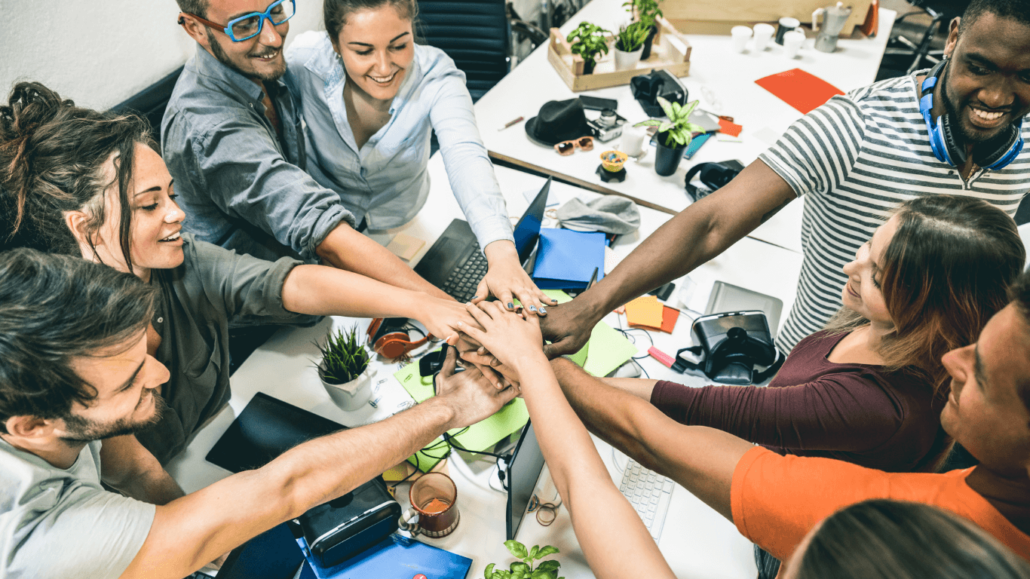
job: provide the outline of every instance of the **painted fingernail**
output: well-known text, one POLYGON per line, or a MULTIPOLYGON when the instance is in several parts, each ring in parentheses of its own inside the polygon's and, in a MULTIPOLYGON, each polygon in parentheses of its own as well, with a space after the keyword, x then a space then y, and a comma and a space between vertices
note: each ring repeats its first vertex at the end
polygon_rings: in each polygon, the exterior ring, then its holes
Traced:
POLYGON ((509 310, 514 308, 514 304, 512 302, 508 302, 507 306, 509 310))
POLYGON ((534 312, 538 311, 537 310, 535 306, 529 306, 529 311, 534 312))
POLYGON ((546 307, 542 306, 541 305, 539 312, 545 314, 547 313, 546 307))
POLYGON ((558 300, 554 298, 551 299, 552 303, 557 304, 558 300))
POLYGON ((478 295, 476 295, 471 298, 473 300, 474 300, 478 298, 478 295))

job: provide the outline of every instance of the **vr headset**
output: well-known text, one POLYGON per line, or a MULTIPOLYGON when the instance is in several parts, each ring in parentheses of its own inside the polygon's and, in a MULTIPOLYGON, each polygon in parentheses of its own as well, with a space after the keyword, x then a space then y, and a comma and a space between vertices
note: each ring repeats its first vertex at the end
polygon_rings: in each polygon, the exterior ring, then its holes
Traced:
POLYGON ((700 163, 690 168, 686 175, 685 182, 685 187, 692 200, 696 202, 732 181, 745 167, 737 160, 728 160, 730 161, 700 163), (699 179, 708 190, 701 190, 690 182, 700 173, 699 179))
POLYGON ((748 385, 762 382, 774 375, 783 364, 785 357, 774 345, 765 314, 758 310, 713 314, 699 317, 693 323, 691 331, 694 342, 699 345, 679 350, 672 369, 682 373, 688 370, 699 371, 715 382, 733 385, 748 385), (756 366, 766 367, 761 371, 756 371, 756 366), (690 353, 697 361, 684 355, 690 353))
POLYGON ((688 91, 675 76, 664 70, 658 70, 647 74, 634 77, 630 79, 630 83, 632 95, 638 102, 649 117, 661 117, 665 114, 658 103, 656 98, 661 97, 672 103, 686 104, 688 91))
POLYGON ((406 357, 408 353, 426 343, 432 336, 423 332, 418 328, 409 323, 408 318, 374 318, 367 331, 368 343, 372 344, 373 350, 378 354, 390 359, 406 357), (421 339, 412 340, 408 330, 413 330, 424 335, 421 339))

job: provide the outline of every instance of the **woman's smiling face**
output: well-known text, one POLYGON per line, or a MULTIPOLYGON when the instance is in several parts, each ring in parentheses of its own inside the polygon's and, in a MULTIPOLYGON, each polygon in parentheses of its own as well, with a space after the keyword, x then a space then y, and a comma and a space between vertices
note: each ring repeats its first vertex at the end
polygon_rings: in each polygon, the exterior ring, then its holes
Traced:
POLYGON ((359 10, 348 14, 339 35, 334 41, 334 48, 341 57, 349 79, 360 90, 376 100, 390 100, 395 97, 414 58, 414 42, 411 18, 389 3, 385 3, 376 8, 359 10))

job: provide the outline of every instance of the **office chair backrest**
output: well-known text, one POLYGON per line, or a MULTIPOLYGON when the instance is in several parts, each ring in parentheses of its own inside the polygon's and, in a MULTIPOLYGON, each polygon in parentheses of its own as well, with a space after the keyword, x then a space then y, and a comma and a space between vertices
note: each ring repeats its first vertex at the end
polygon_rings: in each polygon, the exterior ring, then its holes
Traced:
POLYGON ((143 117, 149 124, 155 141, 160 143, 161 120, 177 80, 184 67, 179 67, 178 69, 124 101, 111 108, 112 112, 123 113, 133 112, 143 117))
POLYGON ((427 44, 441 49, 455 61, 456 66, 466 74, 469 91, 474 102, 496 84, 508 71, 508 60, 509 28, 504 0, 418 0, 419 11, 417 28, 418 36, 427 44))

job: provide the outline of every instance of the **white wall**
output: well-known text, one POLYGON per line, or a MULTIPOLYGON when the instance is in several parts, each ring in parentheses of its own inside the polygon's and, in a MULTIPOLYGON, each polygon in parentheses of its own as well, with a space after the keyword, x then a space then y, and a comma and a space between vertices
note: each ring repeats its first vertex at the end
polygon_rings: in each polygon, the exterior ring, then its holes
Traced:
MULTIPOLYGON (((0 100, 5 103, 14 82, 25 80, 39 81, 82 106, 105 109, 117 104, 178 68, 191 56, 196 45, 176 23, 178 8, 174 0, 0 0, 0 13, 4 18, 0 39, 0 100)), ((291 21, 287 43, 305 30, 322 29, 321 0, 297 0, 297 13, 291 21)))

